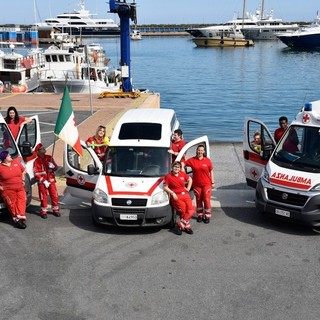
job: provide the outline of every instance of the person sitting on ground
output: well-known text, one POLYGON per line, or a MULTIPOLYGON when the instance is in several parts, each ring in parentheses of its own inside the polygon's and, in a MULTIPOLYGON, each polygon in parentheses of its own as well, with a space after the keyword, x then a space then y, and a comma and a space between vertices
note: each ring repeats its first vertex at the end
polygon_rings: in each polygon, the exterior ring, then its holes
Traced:
POLYGON ((106 135, 106 130, 105 126, 102 125, 98 126, 98 127, 94 136, 90 137, 86 140, 86 144, 94 150, 101 162, 104 160, 105 152, 110 143, 109 139, 106 135))
POLYGON ((275 130, 274 135, 275 142, 278 143, 285 132, 287 130, 288 126, 288 121, 287 117, 283 116, 282 115, 279 119, 279 123, 280 127, 279 128, 275 130))

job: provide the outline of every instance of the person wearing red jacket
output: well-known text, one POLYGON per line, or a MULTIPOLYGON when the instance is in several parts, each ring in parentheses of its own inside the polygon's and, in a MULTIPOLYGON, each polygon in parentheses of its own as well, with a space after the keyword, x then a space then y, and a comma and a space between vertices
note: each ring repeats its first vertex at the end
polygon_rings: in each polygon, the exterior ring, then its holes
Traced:
POLYGON ((194 234, 190 224, 190 220, 194 213, 194 207, 189 193, 192 183, 192 178, 181 170, 182 166, 181 162, 177 161, 172 164, 172 168, 171 172, 167 174, 164 178, 164 190, 169 194, 170 198, 170 202, 172 206, 176 209, 180 216, 180 221, 177 222, 177 234, 181 235, 183 230, 184 231, 189 234, 194 234))
MULTIPOLYGON (((183 133, 181 129, 176 129, 173 134, 171 144, 171 148, 167 151, 172 154, 172 163, 174 163, 178 154, 186 144, 182 137, 183 137, 183 133)), ((185 157, 182 157, 181 162, 183 162, 185 161, 185 157)))
POLYGON ((5 150, 0 152, 0 189, 2 198, 8 209, 12 217, 15 227, 20 229, 24 229, 27 227, 25 222, 26 220, 26 214, 25 216, 27 198, 26 196, 26 192, 24 187, 25 183, 25 167, 21 163, 19 157, 13 160, 9 152, 5 150))
POLYGON ((279 119, 279 123, 280 127, 279 128, 275 130, 274 135, 275 142, 278 143, 281 138, 287 129, 288 127, 288 121, 287 117, 283 116, 282 115, 279 119))
POLYGON ((192 168, 193 176, 193 188, 196 199, 197 213, 197 222, 209 223, 211 218, 211 197, 212 189, 215 185, 213 167, 211 160, 205 156, 205 146, 201 144, 197 146, 196 152, 196 156, 186 160, 185 165, 192 168))
POLYGON ((110 142, 107 136, 106 135, 106 130, 105 126, 99 125, 94 136, 88 138, 86 141, 87 146, 92 147, 95 152, 100 160, 102 162, 103 162, 105 154, 105 152, 110 142))
POLYGON ((58 167, 52 156, 46 154, 46 150, 43 145, 40 143, 36 146, 35 150, 37 153, 37 157, 34 162, 33 167, 34 175, 38 185, 39 196, 41 204, 41 208, 40 215, 43 219, 47 219, 48 203, 48 195, 50 195, 52 208, 54 217, 60 217, 59 207, 58 200, 58 193, 56 185, 55 172, 58 167))

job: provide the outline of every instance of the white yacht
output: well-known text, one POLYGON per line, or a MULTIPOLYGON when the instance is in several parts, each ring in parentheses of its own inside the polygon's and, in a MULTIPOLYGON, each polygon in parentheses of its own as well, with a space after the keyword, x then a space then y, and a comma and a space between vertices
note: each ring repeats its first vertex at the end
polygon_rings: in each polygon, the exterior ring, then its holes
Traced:
POLYGON ((226 23, 221 25, 217 25, 201 28, 190 28, 185 30, 194 37, 209 37, 209 38, 221 36, 223 34, 232 32, 232 30, 235 30, 235 36, 241 38, 242 33, 246 39, 259 40, 273 40, 277 39, 274 33, 291 31, 298 29, 298 24, 293 24, 291 25, 283 22, 282 19, 278 19, 273 18, 273 10, 271 10, 269 14, 264 14, 264 0, 263 0, 261 8, 256 10, 255 14, 248 14, 250 13, 243 14, 243 18, 241 17, 235 17, 231 20, 226 23))
POLYGON ((113 19, 94 18, 95 14, 91 14, 88 10, 85 9, 85 0, 80 0, 79 4, 80 8, 79 10, 74 10, 74 12, 59 14, 58 17, 45 19, 45 24, 39 24, 39 27, 47 26, 51 26, 58 29, 62 32, 66 32, 72 35, 86 37, 90 36, 91 37, 120 36, 120 30, 119 25, 115 23, 113 19))

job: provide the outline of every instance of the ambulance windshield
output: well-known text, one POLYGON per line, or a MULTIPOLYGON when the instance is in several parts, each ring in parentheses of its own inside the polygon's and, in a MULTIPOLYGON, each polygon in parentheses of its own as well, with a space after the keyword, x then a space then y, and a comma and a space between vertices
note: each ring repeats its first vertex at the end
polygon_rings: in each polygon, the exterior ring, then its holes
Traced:
POLYGON ((119 176, 142 177, 140 176, 149 177, 158 177, 163 176, 169 172, 170 160, 170 155, 167 151, 167 148, 151 147, 110 147, 107 152, 104 164, 104 175, 119 176))
POLYGON ((18 155, 18 151, 15 143, 9 131, 8 127, 4 124, 0 124, 0 152, 6 150, 9 152, 12 158, 16 158, 18 155))
POLYGON ((286 132, 280 143, 278 144, 273 156, 272 160, 278 164, 291 169, 301 170, 313 172, 320 172, 320 131, 319 127, 291 126, 286 132))

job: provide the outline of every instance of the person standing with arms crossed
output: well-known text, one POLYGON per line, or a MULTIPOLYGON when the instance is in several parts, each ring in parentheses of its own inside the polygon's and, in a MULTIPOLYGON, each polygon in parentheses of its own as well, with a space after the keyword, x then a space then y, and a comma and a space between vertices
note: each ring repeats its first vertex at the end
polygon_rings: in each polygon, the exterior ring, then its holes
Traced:
POLYGON ((26 220, 26 214, 25 216, 27 198, 26 197, 26 192, 24 187, 25 183, 25 174, 26 172, 24 167, 21 163, 19 158, 13 160, 9 152, 5 150, 0 153, 0 189, 3 200, 7 207, 12 217, 15 227, 20 229, 24 229, 27 227, 25 222, 26 220))
POLYGON ((213 165, 210 159, 205 156, 205 146, 201 144, 197 146, 196 152, 196 156, 186 160, 185 165, 192 168, 193 176, 193 188, 196 199, 197 223, 202 221, 207 224, 210 223, 211 215, 211 196, 212 190, 215 185, 214 176, 213 165))
POLYGON ((166 175, 164 179, 164 190, 169 194, 170 198, 170 203, 179 214, 181 220, 177 222, 177 234, 181 235, 183 230, 184 231, 189 234, 194 234, 190 224, 190 220, 194 213, 194 207, 191 199, 189 193, 192 183, 191 177, 181 170, 182 166, 181 162, 177 161, 172 164, 172 168, 171 172, 166 175))
POLYGON ((54 217, 60 217, 59 207, 58 200, 58 194, 56 185, 55 172, 58 167, 52 156, 46 155, 46 150, 43 145, 40 143, 36 146, 35 150, 37 153, 37 157, 34 162, 33 169, 35 178, 38 183, 38 188, 41 205, 41 209, 40 214, 41 218, 45 219, 47 218, 48 204, 48 195, 50 195, 52 208, 54 217))

